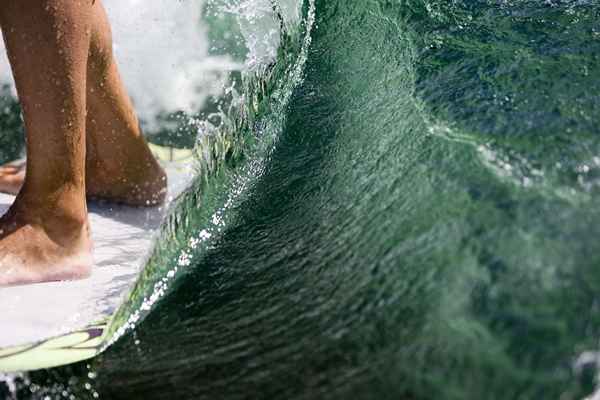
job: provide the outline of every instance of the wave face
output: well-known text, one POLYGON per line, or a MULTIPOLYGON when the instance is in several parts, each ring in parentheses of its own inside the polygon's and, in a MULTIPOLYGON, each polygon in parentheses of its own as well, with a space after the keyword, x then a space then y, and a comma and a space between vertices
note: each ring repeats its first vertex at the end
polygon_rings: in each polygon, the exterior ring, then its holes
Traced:
POLYGON ((119 315, 119 340, 92 362, 17 377, 12 393, 26 399, 64 393, 83 398, 241 398, 578 399, 594 393, 598 372, 600 254, 598 250, 600 162, 600 55, 599 3, 595 1, 549 1, 319 0, 298 5, 288 0, 261 9, 246 1, 226 2, 211 22, 214 33, 229 27, 222 15, 242 15, 239 34, 249 50, 276 27, 274 61, 253 57, 217 123, 203 123, 197 146, 200 172, 193 187, 175 209, 143 277, 119 315), (255 19, 270 14, 269 24, 255 19))

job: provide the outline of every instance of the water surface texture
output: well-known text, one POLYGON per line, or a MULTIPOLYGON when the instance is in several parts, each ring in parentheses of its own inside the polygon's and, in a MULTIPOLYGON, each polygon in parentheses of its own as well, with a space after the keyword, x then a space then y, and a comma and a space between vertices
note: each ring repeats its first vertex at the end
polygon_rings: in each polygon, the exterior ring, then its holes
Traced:
POLYGON ((229 75, 226 88, 186 123, 194 137, 199 175, 170 218, 146 270, 116 318, 115 343, 98 358, 76 365, 6 378, 6 398, 207 399, 285 398, 293 399, 594 399, 598 377, 600 326, 600 9, 599 1, 335 0, 275 1, 223 0, 202 3, 202 20, 213 56, 224 56, 245 66, 229 75))

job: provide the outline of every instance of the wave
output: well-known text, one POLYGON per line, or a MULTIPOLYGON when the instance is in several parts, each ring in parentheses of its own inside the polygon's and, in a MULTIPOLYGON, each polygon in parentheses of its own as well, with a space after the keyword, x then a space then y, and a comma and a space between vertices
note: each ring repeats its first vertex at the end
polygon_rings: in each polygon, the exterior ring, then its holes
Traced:
MULTIPOLYGON (((283 10, 275 4, 271 10, 281 24, 277 56, 271 63, 268 57, 257 61, 255 54, 264 54, 264 51, 251 50, 249 68, 241 77, 242 95, 230 91, 227 101, 228 108, 210 117, 216 124, 206 121, 201 122, 195 149, 197 176, 187 192, 177 200, 161 230, 156 246, 142 274, 124 305, 118 310, 109 328, 110 345, 142 319, 157 301, 167 293, 172 282, 178 279, 185 279, 185 269, 219 241, 219 236, 236 217, 236 210, 252 190, 252 186, 264 172, 266 162, 277 143, 277 139, 285 123, 286 109, 293 91, 301 83, 315 17, 314 1, 307 1, 303 18, 297 19, 285 15, 283 10)), ((299 6, 291 4, 285 10, 299 6)), ((263 38, 251 40, 262 43, 263 38)))
MULTIPOLYGON (((444 398, 584 398, 595 391, 598 369, 597 295, 600 291, 597 243, 600 215, 594 183, 599 128, 591 116, 597 107, 597 45, 597 5, 594 1, 564 2, 505 1, 500 4, 487 2, 418 0, 401 1, 306 1, 296 15, 281 2, 273 3, 281 30, 273 63, 259 57, 212 115, 198 125, 198 176, 187 194, 179 199, 143 275, 113 324, 118 340, 90 364, 43 372, 32 380, 86 396, 86 384, 103 397, 118 398, 173 396, 183 398, 444 398)), ((246 1, 225 1, 227 12, 252 18, 253 12, 273 7, 249 8, 246 1)), ((241 35, 250 42, 255 39, 249 19, 241 35)))

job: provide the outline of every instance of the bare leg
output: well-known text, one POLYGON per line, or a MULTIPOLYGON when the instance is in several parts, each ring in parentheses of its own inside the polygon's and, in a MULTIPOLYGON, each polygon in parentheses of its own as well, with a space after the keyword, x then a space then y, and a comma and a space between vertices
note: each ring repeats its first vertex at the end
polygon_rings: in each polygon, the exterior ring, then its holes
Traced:
POLYGON ((119 75, 116 63, 113 57, 111 31, 105 11, 101 3, 97 1, 94 8, 92 36, 88 66, 87 95, 87 145, 88 155, 86 159, 87 169, 87 196, 122 202, 131 205, 154 205, 162 202, 166 193, 166 177, 162 169, 154 158, 140 131, 137 117, 119 75))
MULTIPOLYGON (((91 21, 91 41, 87 69, 87 123, 86 142, 87 146, 86 169, 86 185, 88 197, 97 198, 133 205, 154 205, 162 202, 166 193, 166 175, 152 155, 139 129, 138 121, 130 100, 121 81, 112 52, 112 42, 110 26, 103 7, 99 0, 93 6, 91 21)), ((25 176, 24 168, 17 168, 13 165, 0 166, 0 191, 15 194, 19 191, 25 176)))
POLYGON ((0 285, 7 285, 87 277, 91 267, 91 242, 89 237, 85 193, 86 72, 91 32, 92 0, 17 0, 4 2, 0 7, 0 20, 25 120, 28 162, 23 187, 9 211, 0 220, 0 285))

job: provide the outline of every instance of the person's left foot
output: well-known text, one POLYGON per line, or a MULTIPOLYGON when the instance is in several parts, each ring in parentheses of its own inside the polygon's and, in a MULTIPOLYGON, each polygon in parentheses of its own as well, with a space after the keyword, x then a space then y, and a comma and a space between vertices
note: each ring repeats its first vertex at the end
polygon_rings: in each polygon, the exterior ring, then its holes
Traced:
POLYGON ((72 194, 61 190, 52 201, 41 202, 38 197, 28 201, 28 196, 19 195, 7 213, 0 218, 0 287, 43 282, 82 279, 90 275, 93 262, 91 251, 92 246, 85 207, 80 207, 77 193, 72 194))

